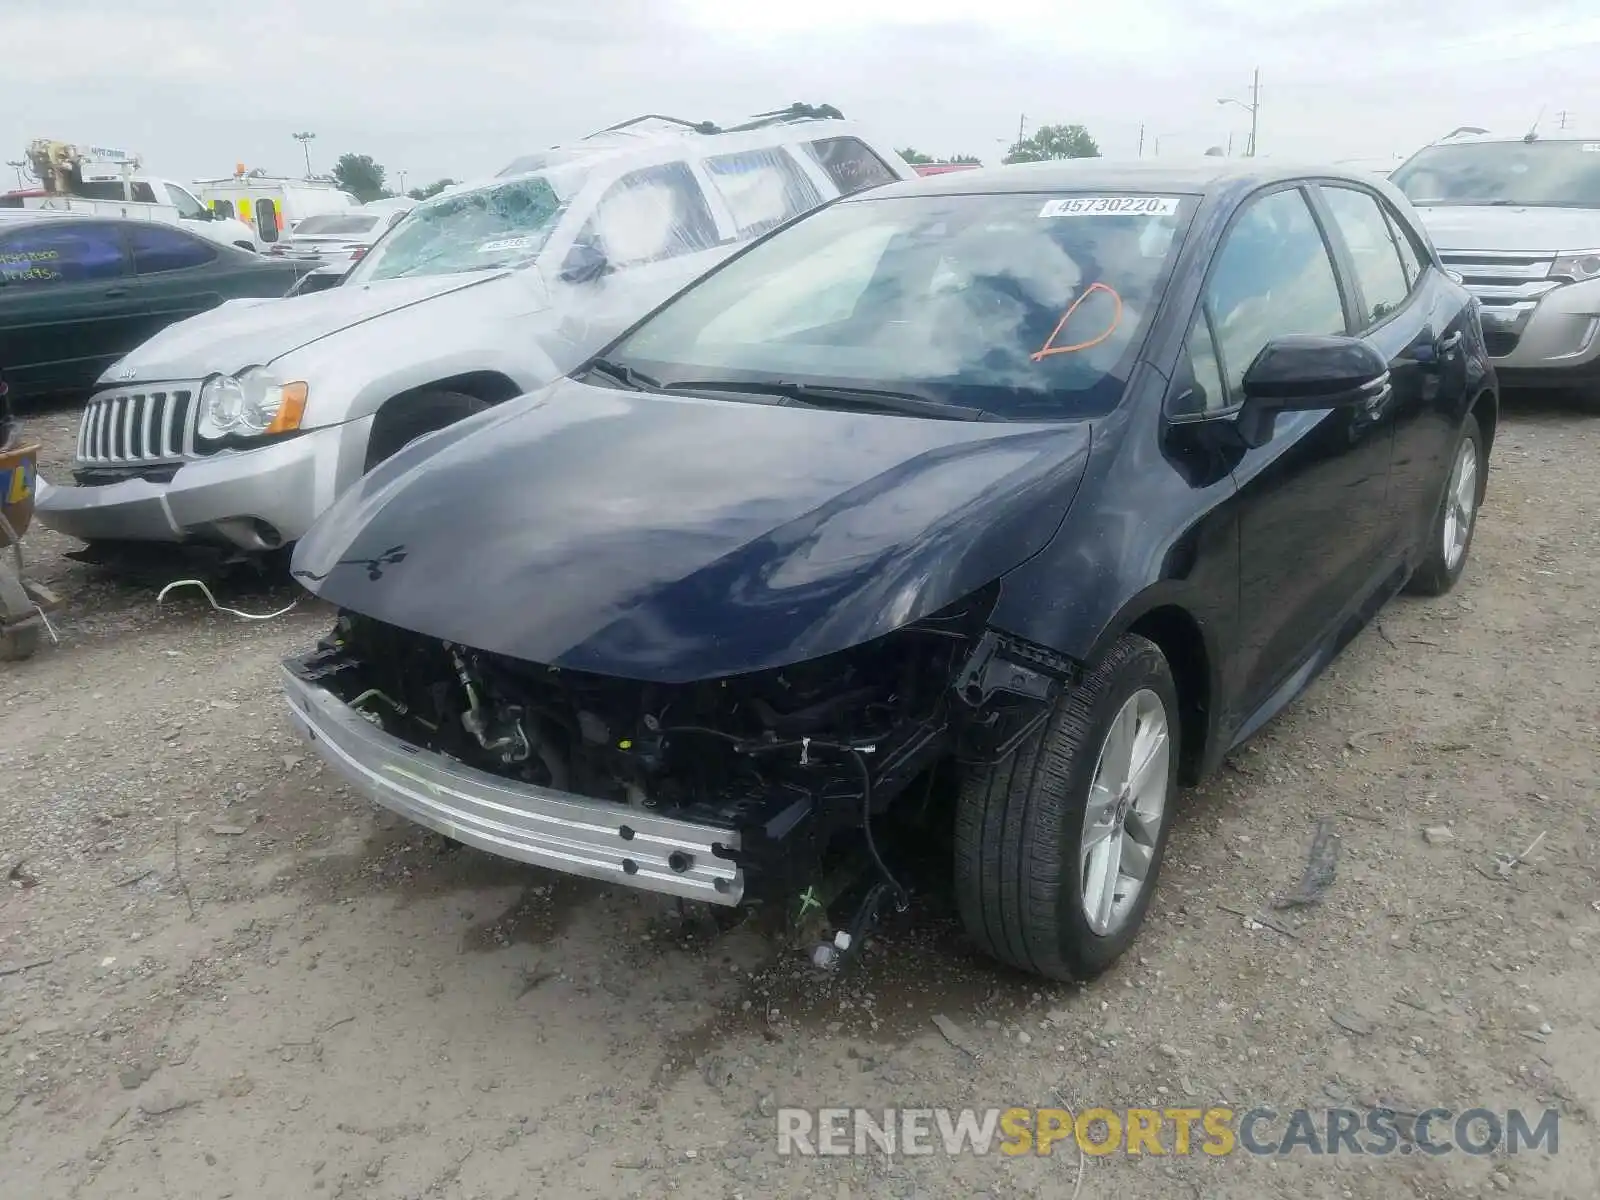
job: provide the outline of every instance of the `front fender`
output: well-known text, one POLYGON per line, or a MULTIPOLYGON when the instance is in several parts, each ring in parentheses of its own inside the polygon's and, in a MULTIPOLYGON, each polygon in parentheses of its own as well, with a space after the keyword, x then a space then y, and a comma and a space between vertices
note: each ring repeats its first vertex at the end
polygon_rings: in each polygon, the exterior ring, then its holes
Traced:
POLYGON ((364 329, 350 330, 275 361, 273 370, 280 378, 307 380, 308 400, 302 428, 315 428, 373 416, 391 397, 461 375, 489 372, 506 376, 524 393, 536 390, 560 376, 556 362, 529 330, 515 321, 498 321, 489 326, 499 337, 474 336, 471 341, 451 346, 438 330, 385 328, 382 338, 364 329))

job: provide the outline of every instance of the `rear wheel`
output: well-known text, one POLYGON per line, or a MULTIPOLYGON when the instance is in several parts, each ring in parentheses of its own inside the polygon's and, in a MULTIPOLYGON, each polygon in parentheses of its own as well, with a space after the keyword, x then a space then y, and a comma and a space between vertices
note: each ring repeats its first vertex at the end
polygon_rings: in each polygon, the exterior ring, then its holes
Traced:
POLYGON ((377 415, 369 440, 365 469, 369 471, 419 437, 443 428, 489 407, 487 401, 462 393, 438 390, 419 392, 390 401, 377 415))
POLYGON ((1468 414, 1451 461, 1451 469, 1442 500, 1430 533, 1427 554, 1407 584, 1406 590, 1416 595, 1437 596, 1445 594, 1454 587, 1464 571, 1486 483, 1486 465, 1481 430, 1474 416, 1468 414))
POLYGON ((1060 700, 1043 729, 1002 764, 970 773, 958 797, 955 844, 955 879, 958 907, 970 935, 991 955, 1017 968, 1060 980, 1093 978, 1111 966, 1136 938, 1154 890, 1164 852, 1177 782, 1178 703, 1171 670, 1159 647, 1141 636, 1122 637, 1086 677, 1060 700))

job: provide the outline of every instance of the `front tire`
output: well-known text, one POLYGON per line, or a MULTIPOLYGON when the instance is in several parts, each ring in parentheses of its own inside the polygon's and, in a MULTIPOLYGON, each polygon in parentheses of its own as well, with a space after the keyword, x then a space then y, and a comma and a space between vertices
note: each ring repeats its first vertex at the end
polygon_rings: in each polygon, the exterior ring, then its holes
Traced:
POLYGON ((1143 637, 1128 635, 1120 638, 1081 682, 1060 699, 1043 728, 1002 764, 970 772, 958 796, 955 838, 955 888, 958 907, 969 934, 990 955, 1017 968, 1057 980, 1090 980, 1110 967, 1134 942, 1155 888, 1166 843, 1177 782, 1178 704, 1172 672, 1160 648, 1143 637))
POLYGON ((1465 570, 1478 513, 1485 491, 1487 465, 1482 432, 1474 416, 1468 413, 1451 460, 1451 471, 1440 506, 1430 530, 1427 554, 1406 585, 1406 592, 1424 596, 1440 596, 1450 592, 1465 570))
POLYGON ((466 394, 441 390, 416 392, 402 399, 392 400, 379 411, 369 438, 365 467, 369 471, 419 437, 443 428, 489 407, 486 401, 466 394))

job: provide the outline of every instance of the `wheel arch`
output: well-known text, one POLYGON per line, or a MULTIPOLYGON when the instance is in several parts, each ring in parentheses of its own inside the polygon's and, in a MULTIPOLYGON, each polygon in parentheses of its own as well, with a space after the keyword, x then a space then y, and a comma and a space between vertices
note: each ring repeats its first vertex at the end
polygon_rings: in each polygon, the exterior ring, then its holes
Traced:
POLYGON ((1098 638, 1086 662, 1096 663, 1122 636, 1132 634, 1146 638, 1160 648, 1172 672, 1180 706, 1179 772, 1182 783, 1192 786, 1210 769, 1216 722, 1216 698, 1220 693, 1219 654, 1203 622, 1182 602, 1158 589, 1137 598, 1123 609, 1098 638))
POLYGON ((1483 452, 1485 460, 1490 456, 1494 442, 1499 418, 1499 398, 1493 387, 1486 387, 1477 394, 1469 409, 1469 413, 1476 419, 1484 440, 1483 452))
POLYGON ((465 372, 415 385, 394 394, 379 404, 376 411, 380 418, 386 409, 428 392, 455 392, 471 396, 493 406, 523 393, 524 389, 507 375, 494 369, 465 372))

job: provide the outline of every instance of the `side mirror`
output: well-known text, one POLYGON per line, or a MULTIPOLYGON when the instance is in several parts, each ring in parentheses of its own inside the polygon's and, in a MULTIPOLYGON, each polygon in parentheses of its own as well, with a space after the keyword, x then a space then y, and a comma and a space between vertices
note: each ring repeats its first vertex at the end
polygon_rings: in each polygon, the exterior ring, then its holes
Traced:
POLYGON ((345 276, 339 273, 317 270, 301 276, 286 293, 286 297, 291 297, 311 294, 332 288, 341 284, 345 276))
POLYGON ((1390 389, 1388 363, 1380 353, 1362 339, 1339 335, 1290 335, 1271 340, 1251 363, 1243 378, 1244 403, 1236 422, 1244 444, 1253 447, 1264 445, 1272 436, 1277 412, 1377 406, 1386 399, 1390 389))
POLYGON ((583 241, 574 244, 559 275, 562 281, 570 283, 584 283, 596 280, 609 273, 612 268, 603 250, 595 242, 583 241))

